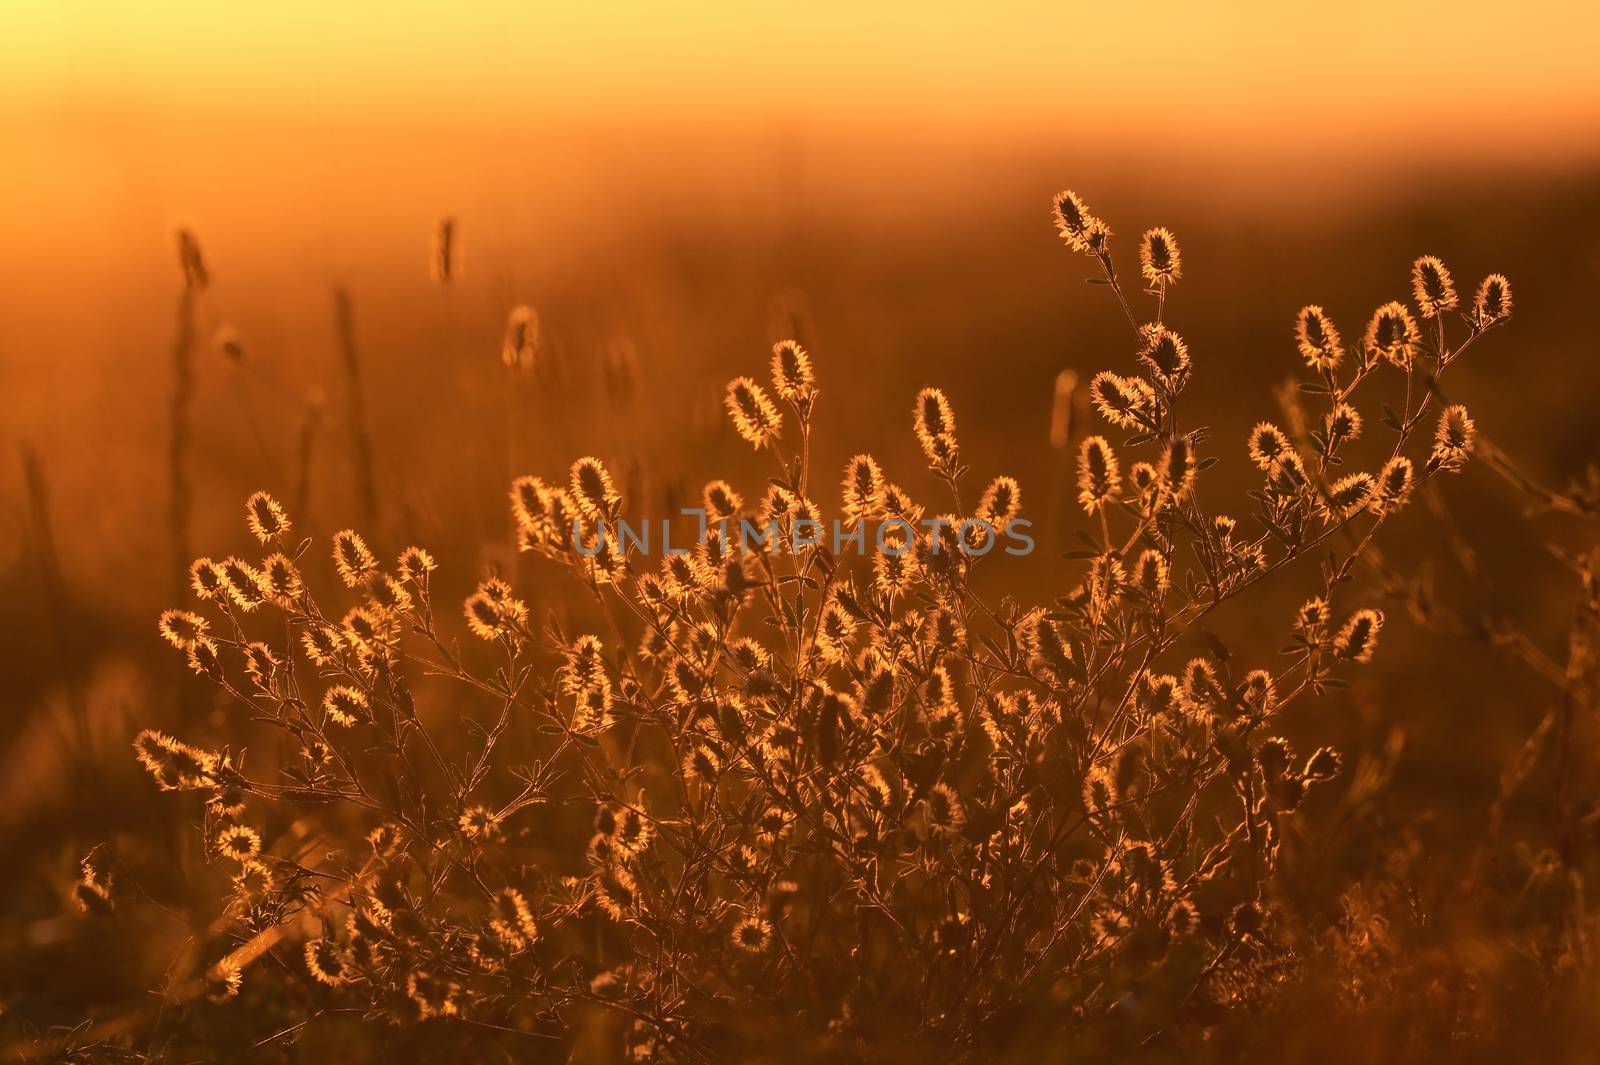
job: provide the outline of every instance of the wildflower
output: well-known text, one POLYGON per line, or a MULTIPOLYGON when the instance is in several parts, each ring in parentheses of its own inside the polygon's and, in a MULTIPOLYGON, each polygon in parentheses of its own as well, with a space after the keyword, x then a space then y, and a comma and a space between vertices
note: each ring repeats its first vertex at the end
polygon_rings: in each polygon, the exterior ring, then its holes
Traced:
POLYGON ((1320 306, 1309 305, 1301 309, 1296 320, 1296 336, 1300 352, 1310 368, 1317 371, 1329 371, 1337 367, 1344 355, 1339 333, 1331 320, 1320 306))
POLYGON ((630 806, 618 809, 611 815, 609 836, 614 845, 623 853, 631 856, 640 854, 648 847, 654 836, 654 828, 641 809, 630 806))
POLYGON ((708 521, 719 521, 731 518, 743 508, 743 499, 726 481, 716 480, 707 484, 702 491, 702 501, 708 521))
POLYGON ((360 690, 346 685, 341 685, 329 689, 324 695, 323 708, 328 717, 339 725, 348 727, 368 718, 370 711, 368 699, 360 690))
POLYGON ((910 544, 898 527, 888 527, 884 540, 884 548, 875 552, 873 556, 874 584, 885 595, 903 595, 919 575, 919 564, 910 544))
POLYGON ((1294 624, 1294 630, 1314 642, 1319 640, 1330 619, 1330 609, 1327 600, 1321 597, 1313 597, 1305 602, 1297 611, 1294 624))
POLYGON ((851 458, 846 464, 842 486, 843 510, 846 522, 858 523, 875 515, 880 509, 884 482, 882 472, 875 460, 868 454, 860 454, 851 458))
POLYGON ((1098 220, 1093 217, 1079 196, 1070 190, 1065 190, 1054 197, 1052 204, 1054 217, 1061 236, 1074 251, 1085 252, 1090 250, 1089 238, 1099 232, 1094 225, 1098 220))
POLYGON ((1174 392, 1181 387, 1190 367, 1190 359, 1186 344, 1178 334, 1160 325, 1150 325, 1142 328, 1143 347, 1138 356, 1168 392, 1174 392))
POLYGON ((725 398, 725 405, 739 435, 756 449, 774 446, 781 433, 782 417, 760 386, 747 377, 739 377, 729 383, 725 398))
POLYGON ((402 583, 394 577, 381 573, 374 576, 368 586, 369 601, 377 610, 386 615, 403 614, 411 609, 413 599, 402 583))
POLYGON ((429 552, 419 547, 413 546, 403 550, 397 561, 397 571, 402 579, 416 585, 425 583, 428 575, 437 568, 437 564, 429 552))
POLYGON ((1479 286, 1474 300, 1473 319, 1476 327, 1481 330, 1494 322, 1509 318, 1512 308, 1512 296, 1510 282, 1502 274, 1492 274, 1487 276, 1479 286))
POLYGON ((252 641, 242 648, 246 672, 258 686, 266 687, 268 681, 278 665, 278 660, 268 645, 258 641, 252 641))
POLYGON ((1148 229, 1142 236, 1140 251, 1141 267, 1144 277, 1153 285, 1165 285, 1176 281, 1181 275, 1181 258, 1178 245, 1172 233, 1164 227, 1148 229))
POLYGON ((932 787, 923 801, 928 828, 935 833, 952 834, 960 832, 966 821, 965 809, 960 797, 950 785, 941 782, 932 787))
POLYGON ((385 619, 367 607, 357 606, 348 611, 342 620, 341 627, 346 643, 352 647, 371 653, 376 652, 389 634, 385 619))
POLYGON ((335 534, 333 541, 333 557, 338 575, 347 588, 356 588, 367 582, 377 569, 377 561, 362 537, 352 529, 345 529, 335 534))
POLYGON ((534 364, 540 344, 540 322, 537 312, 529 305, 519 305, 511 310, 508 316, 502 347, 502 363, 508 368, 524 370, 530 369, 534 364))
POLYGON ((226 592, 220 567, 207 557, 194 560, 189 569, 191 586, 198 597, 204 600, 211 600, 226 592))
POLYGON ((611 723, 613 707, 612 687, 610 681, 602 674, 576 692, 575 704, 571 725, 573 731, 582 734, 592 734, 611 723))
POLYGON ((423 970, 414 970, 407 975, 406 992, 421 1018, 440 1016, 452 1016, 458 1013, 457 999, 460 991, 459 986, 453 982, 423 970))
POLYGON ((633 908, 636 896, 636 885, 631 875, 620 866, 609 865, 598 872, 594 879, 594 899, 598 907, 614 921, 624 921, 633 908))
POLYGON ((1359 438, 1362 426, 1362 420, 1358 412, 1348 404, 1340 402, 1334 408, 1327 416, 1325 421, 1326 435, 1331 446, 1336 442, 1348 442, 1359 438))
POLYGON ((920 520, 924 511, 922 506, 914 502, 908 494, 896 484, 886 483, 882 491, 882 511, 885 516, 902 519, 909 524, 916 525, 920 520))
POLYGON ((1156 549, 1148 549, 1139 556, 1134 565, 1132 573, 1132 584, 1152 599, 1162 596, 1168 589, 1170 568, 1167 559, 1156 549))
POLYGON ((1337 775, 1342 765, 1342 758, 1338 751, 1327 746, 1319 749, 1308 759, 1301 774, 1305 779, 1320 781, 1330 779, 1337 775))
POLYGON ((772 350, 771 369, 775 389, 781 398, 803 406, 812 399, 815 391, 815 377, 810 358, 801 346, 794 340, 785 340, 774 345, 772 350))
POLYGON ((261 850, 261 838, 253 829, 240 825, 231 825, 224 828, 218 833, 215 844, 217 854, 222 857, 242 862, 256 856, 261 850))
POLYGON ((1382 627, 1384 618, 1382 612, 1375 609, 1367 608, 1358 611, 1350 617, 1334 640, 1334 652, 1341 658, 1362 663, 1370 662, 1378 635, 1382 627))
POLYGON ((464 613, 470 630, 481 639, 490 640, 516 631, 526 619, 527 609, 525 604, 511 595, 509 586, 497 578, 490 578, 480 584, 478 588, 464 603, 464 613))
POLYGON ((223 673, 217 644, 209 637, 199 636, 188 646, 187 661, 190 669, 198 675, 214 680, 221 680, 223 673))
POLYGON ((1086 512, 1092 514, 1103 508, 1116 497, 1121 482, 1118 461, 1109 443, 1102 436, 1093 436, 1085 439, 1080 446, 1078 466, 1079 500, 1086 512))
POLYGON ((497 894, 491 904, 491 929, 513 950, 524 950, 537 939, 537 929, 532 913, 524 896, 514 888, 507 887, 497 894))
POLYGON ((317 623, 308 626, 302 637, 302 642, 307 654, 315 664, 321 666, 329 664, 337 657, 343 646, 343 637, 339 631, 329 626, 317 623))
POLYGON ((187 650, 208 631, 209 622, 199 615, 185 611, 169 609, 163 612, 158 619, 158 627, 162 636, 175 647, 182 650, 187 650))
POLYGON ((1194 933, 1199 924, 1199 915, 1193 903, 1186 899, 1180 899, 1169 906, 1165 919, 1165 923, 1171 935, 1178 938, 1186 937, 1194 933))
POLYGON ((247 898, 256 899, 265 895, 275 886, 276 880, 269 866, 253 857, 241 860, 239 870, 233 877, 235 891, 247 898))
POLYGON ((1215 668, 1209 660, 1197 657, 1189 661, 1185 666, 1180 684, 1183 694, 1188 698, 1198 703, 1204 703, 1219 690, 1215 668))
POLYGON ((1103 418, 1120 428, 1128 429, 1151 428, 1155 423, 1156 396, 1150 385, 1141 378, 1126 377, 1106 371, 1098 374, 1092 379, 1090 388, 1091 398, 1097 410, 1103 418))
POLYGON ((715 746, 708 742, 700 742, 692 745, 683 757, 683 772, 688 777, 698 779, 707 783, 715 783, 722 770, 723 764, 721 755, 715 746))
POLYGON ((1320 502, 1323 515, 1331 519, 1341 519, 1350 513, 1367 505, 1373 493, 1375 485, 1371 475, 1363 472, 1358 472, 1339 479, 1330 486, 1326 498, 1320 502))
POLYGON ((1263 715, 1272 711, 1276 705, 1275 685, 1271 674, 1264 670, 1255 670, 1246 674, 1242 688, 1241 699, 1245 707, 1254 713, 1263 715))
POLYGON ((1414 470, 1411 461, 1404 456, 1396 456, 1388 461, 1378 476, 1376 484, 1368 500, 1368 508, 1376 515, 1386 515, 1402 507, 1408 499, 1414 484, 1414 470))
POLYGON ((366 837, 375 854, 381 857, 387 857, 396 851, 402 842, 401 828, 393 823, 384 823, 373 829, 366 837))
POLYGON ((1414 262, 1412 274, 1414 298, 1424 318, 1434 318, 1444 311, 1456 308, 1459 301, 1449 271, 1438 257, 1428 255, 1419 258, 1414 262))
POLYGON ((262 583, 270 600, 280 606, 288 606, 298 599, 303 589, 303 583, 298 569, 288 557, 281 553, 275 553, 263 561, 261 572, 262 583))
POLYGON ((612 516, 621 502, 620 496, 616 493, 611 476, 600 460, 590 455, 577 460, 572 466, 570 476, 570 491, 584 517, 597 521, 612 516))
POLYGON ((849 643, 854 633, 856 625, 854 618, 836 599, 830 599, 821 614, 817 624, 815 644, 824 661, 830 664, 841 665, 850 657, 849 643))
POLYGON ((751 954, 759 954, 766 950, 772 940, 772 926, 766 919, 748 914, 736 923, 730 937, 733 944, 739 949, 751 954))
POLYGON ((1412 366, 1416 347, 1420 339, 1416 325, 1409 312, 1403 304, 1391 301, 1374 312, 1366 331, 1365 343, 1369 352, 1382 356, 1401 369, 1409 371, 1412 366))
POLYGON ((1177 435, 1169 444, 1157 468, 1164 495, 1174 500, 1182 499, 1192 489, 1197 473, 1195 457, 1188 435, 1177 435))
POLYGON ((955 452, 955 420, 952 408, 941 390, 932 387, 922 389, 917 395, 913 412, 916 437, 930 464, 936 465, 950 462, 955 452))
POLYGON ((1269 470, 1277 459, 1292 449, 1292 445, 1282 431, 1270 423, 1264 421, 1258 423, 1251 431, 1248 440, 1248 450, 1251 461, 1263 471, 1269 470))
POLYGON ((1303 459, 1297 451, 1289 450, 1279 454, 1268 469, 1268 485, 1275 492, 1283 496, 1292 497, 1296 496, 1309 484, 1303 459))
POLYGON ((307 969, 315 980, 329 987, 336 987, 346 982, 348 978, 348 970, 346 961, 342 953, 334 942, 325 938, 308 940, 303 951, 307 969))
POLYGON ((484 805, 472 805, 463 809, 458 819, 458 825, 461 831, 468 839, 483 841, 495 838, 499 833, 501 822, 499 815, 484 805))
POLYGON ((1014 478, 1002 476, 994 479, 982 495, 976 511, 977 517, 995 529, 1004 531, 1020 511, 1020 487, 1014 478))
POLYGON ((221 563, 220 568, 223 585, 234 604, 246 612, 253 611, 267 600, 268 594, 262 574, 251 565, 235 557, 230 557, 221 563))
POLYGON ((246 503, 247 523, 251 532, 262 544, 266 544, 285 535, 292 526, 281 505, 265 491, 257 491, 249 497, 246 503))
POLYGON ((1120 798, 1115 778, 1106 764, 1097 762, 1090 767, 1084 779, 1082 792, 1085 809, 1093 816, 1103 816, 1116 806, 1120 798))
POLYGON ((1459 470, 1474 447, 1476 427, 1464 406, 1452 405, 1442 410, 1437 426, 1434 443, 1429 462, 1429 467, 1450 471, 1459 470))

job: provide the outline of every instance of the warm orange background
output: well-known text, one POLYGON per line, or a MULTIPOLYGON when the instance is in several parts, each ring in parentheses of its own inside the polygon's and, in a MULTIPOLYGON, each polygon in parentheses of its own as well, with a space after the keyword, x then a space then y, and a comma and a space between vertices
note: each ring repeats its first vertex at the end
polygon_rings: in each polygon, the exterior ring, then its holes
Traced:
MULTIPOLYGON (((1166 309, 1196 359, 1190 401, 1213 428, 1215 498, 1242 516, 1257 475, 1243 460, 1249 426, 1280 415, 1271 389, 1300 369, 1289 330, 1300 305, 1321 302, 1350 339, 1377 305, 1407 295, 1411 260, 1437 253, 1468 292, 1490 270, 1512 277, 1517 314, 1450 377, 1483 433, 1558 486, 1600 455, 1600 356, 1591 319, 1600 279, 1600 13, 1579 3, 1263 3, 839 4, 240 3, 0 0, 0 624, 6 713, 0 716, 0 851, 29 866, 0 892, 0 907, 65 936, 56 890, 91 841, 171 816, 127 754, 133 730, 169 724, 198 687, 156 635, 157 611, 175 604, 167 513, 172 341, 181 284, 171 232, 181 220, 198 234, 214 279, 196 305, 193 548, 219 557, 248 550, 241 501, 256 488, 289 499, 308 408, 321 412, 299 531, 318 537, 360 523, 351 395, 334 330, 333 288, 351 292, 381 509, 365 534, 388 556, 412 541, 435 551, 441 600, 461 598, 490 567, 515 568, 503 491, 514 472, 557 478, 578 455, 599 454, 619 476, 635 515, 657 515, 716 476, 757 498, 770 471, 728 432, 717 401, 730 376, 761 373, 770 343, 795 333, 814 351, 823 392, 815 457, 831 479, 851 452, 870 450, 913 493, 934 490, 910 435, 910 398, 924 384, 950 391, 974 480, 1017 475, 1042 551, 994 575, 1037 602, 1071 586, 1063 548, 1076 546, 1069 455, 1046 444, 1056 374, 1131 367, 1127 325, 1048 222, 1049 196, 1070 184, 1112 225, 1125 268, 1143 227, 1171 226, 1184 248, 1185 274, 1166 309), (57 737, 80 699, 116 799, 73 793, 58 770, 57 737), (507 310, 522 302, 539 308, 550 379, 509 376, 498 355, 507 310), (466 270, 449 290, 428 279, 428 239, 443 214, 460 218, 466 270), (49 581, 17 454, 37 454, 63 587, 49 581), (240 330, 252 354, 233 366, 209 342, 224 323, 240 330)), ((1365 694, 1322 705, 1303 722, 1308 742, 1371 753, 1403 726, 1408 744, 1399 800, 1440 819, 1439 840, 1466 839, 1545 698, 1516 667, 1396 620, 1365 694)), ((1562 648, 1572 589, 1510 489, 1476 465, 1444 489, 1450 508, 1491 567, 1463 576, 1422 507, 1402 517, 1384 547, 1405 573, 1438 571, 1445 592, 1562 648)), ((76 1000, 141 1001, 154 981, 98 962, 109 988, 82 990, 75 973, 42 955, 15 980, 50 1003, 38 1023, 75 1021, 76 1000)), ((1273 648, 1306 583, 1217 622, 1273 648)), ((522 590, 537 609, 560 607, 562 585, 528 580, 522 590)), ((1448 898, 1459 870, 1441 862, 1435 889, 1448 898)), ((1387 447, 1369 413, 1368 455, 1387 447)))

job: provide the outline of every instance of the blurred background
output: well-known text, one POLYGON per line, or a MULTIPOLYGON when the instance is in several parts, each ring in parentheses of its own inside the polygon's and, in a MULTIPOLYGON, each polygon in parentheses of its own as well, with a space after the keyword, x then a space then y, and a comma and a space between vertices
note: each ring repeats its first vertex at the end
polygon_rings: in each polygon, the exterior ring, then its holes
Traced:
MULTIPOLYGON (((578 5, 487 3, 456 11, 409 3, 229 5, 11 0, 0 15, 0 231, 0 621, 4 626, 0 849, 13 860, 0 890, 1 1010, 43 1027, 109 1008, 150 974, 111 965, 90 981, 57 975, 80 942, 61 904, 77 856, 158 816, 163 802, 134 770, 127 743, 140 726, 186 719, 216 747, 229 733, 157 638, 154 616, 176 596, 169 499, 174 353, 181 290, 174 227, 196 234, 212 278, 193 309, 190 547, 198 555, 245 551, 242 499, 262 487, 289 503, 307 535, 359 526, 385 555, 418 541, 442 559, 444 598, 514 561, 503 489, 517 472, 559 478, 578 455, 600 455, 624 481, 633 514, 658 517, 717 476, 757 497, 769 473, 726 428, 720 389, 734 374, 762 375, 770 343, 795 335, 814 352, 822 387, 819 503, 837 505, 831 472, 865 449, 912 492, 933 495, 910 433, 910 398, 927 383, 951 394, 974 479, 1016 475, 1042 547, 1034 558, 997 560, 984 579, 1035 601, 1073 584, 1070 455, 1048 441, 1057 375, 1132 366, 1126 322, 1053 233, 1048 199, 1070 185, 1111 225, 1126 274, 1145 227, 1172 228, 1185 258, 1167 320, 1189 340, 1197 371, 1185 403, 1213 428, 1211 507, 1247 512, 1244 434, 1260 418, 1282 419, 1273 389, 1298 371, 1291 326, 1299 306, 1320 302, 1350 339, 1380 302, 1408 297, 1411 260, 1436 253, 1467 292, 1491 270, 1513 280, 1516 317, 1451 374, 1450 395, 1537 479, 1561 487, 1600 453, 1600 360, 1591 319, 1600 265, 1600 71, 1591 58, 1596 15, 1564 3, 1349 4, 1323 15, 1287 4, 993 5, 961 12, 922 5, 578 5), (507 312, 520 303, 539 313, 538 366, 517 374, 499 359, 507 312), (430 239, 443 216, 455 217, 463 259, 451 285, 429 277, 430 239)), ((1302 707, 1291 729, 1393 763, 1394 814, 1421 843, 1421 889, 1447 892, 1505 768, 1556 692, 1520 665, 1406 622, 1397 608, 1377 665, 1355 690, 1302 707)), ((1562 662, 1572 582, 1545 549, 1572 529, 1523 521, 1524 499, 1477 466, 1397 523, 1387 558, 1475 617, 1508 620, 1562 662)), ((1309 566, 1272 597, 1217 618, 1217 629, 1271 655, 1315 577, 1309 566)), ((1370 856, 1351 851, 1325 893, 1359 881, 1370 856)), ((562 594, 554 585, 528 591, 547 610, 562 594)))

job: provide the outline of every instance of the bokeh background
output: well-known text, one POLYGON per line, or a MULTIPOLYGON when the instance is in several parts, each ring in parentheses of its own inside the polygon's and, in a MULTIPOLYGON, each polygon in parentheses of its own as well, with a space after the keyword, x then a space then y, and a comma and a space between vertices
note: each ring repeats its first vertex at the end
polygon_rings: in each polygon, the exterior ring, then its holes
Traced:
MULTIPOLYGON (((241 500, 259 487, 296 502, 309 535, 358 525, 387 553, 415 540, 440 556, 451 595, 512 558, 503 486, 515 472, 559 476, 578 455, 599 454, 622 476, 635 515, 659 515, 717 475, 757 495, 767 473, 723 424, 720 390, 730 376, 760 371, 772 341, 798 335, 818 360, 824 470, 868 449, 909 489, 932 494, 910 434, 910 397, 928 383, 950 392, 974 475, 1015 474, 1041 535, 1038 555, 992 566, 993 586, 1035 599, 1071 585, 1069 462, 1047 440, 1057 374, 1129 366, 1126 323, 1047 221, 1050 194, 1072 186, 1113 226, 1125 269, 1146 226, 1171 227, 1185 255, 1167 319, 1188 338, 1198 367, 1188 402, 1214 430, 1211 505, 1248 488, 1243 435, 1260 418, 1281 419, 1273 388, 1295 373, 1294 311, 1316 301, 1353 337, 1378 303, 1406 296, 1411 259, 1437 253, 1467 289, 1494 270, 1515 284, 1516 318, 1452 374, 1449 391, 1530 474, 1559 487, 1600 454, 1600 360, 1593 320, 1600 254, 1600 70, 1591 59, 1596 16, 1566 3, 1349 4, 1323 13, 1283 3, 995 6, 943 12, 937 5, 554 5, 84 3, 11 0, 0 13, 0 477, 1 773, 0 1011, 40 1029, 137 1001, 151 962, 68 965, 89 950, 61 903, 78 855, 163 815, 127 751, 137 727, 186 719, 222 742, 230 727, 181 676, 153 621, 173 599, 168 463, 173 338, 181 286, 173 227, 193 229, 213 276, 197 307, 191 544, 217 557, 246 547, 241 500), (498 352, 508 310, 525 302, 539 311, 542 341, 536 373, 509 373, 498 352), (429 278, 429 239, 443 215, 458 219, 464 269, 450 287, 429 278), (364 498, 355 450, 357 393, 373 453, 376 512, 364 498), (352 386, 334 293, 344 292, 362 379, 352 386), (242 359, 212 346, 223 328, 242 338, 242 359)), ((1396 613, 1377 666, 1355 690, 1303 707, 1290 729, 1393 766, 1389 811, 1416 845, 1419 892, 1444 906, 1502 773, 1556 691, 1479 643, 1432 634, 1396 613)), ((1524 500, 1479 467, 1444 486, 1449 525, 1421 506, 1398 524, 1385 556, 1473 616, 1513 622, 1560 662, 1572 584, 1545 548, 1572 529, 1523 521, 1524 500), (1474 548, 1477 567, 1448 546, 1451 527, 1474 548)), ((1219 630, 1272 653, 1313 573, 1218 622, 1219 630)), ((1323 901, 1361 880, 1373 856, 1342 841, 1323 901)), ((560 588, 532 588, 537 606, 562 610, 560 588)), ((1493 939, 1468 913, 1453 927, 1493 939)))

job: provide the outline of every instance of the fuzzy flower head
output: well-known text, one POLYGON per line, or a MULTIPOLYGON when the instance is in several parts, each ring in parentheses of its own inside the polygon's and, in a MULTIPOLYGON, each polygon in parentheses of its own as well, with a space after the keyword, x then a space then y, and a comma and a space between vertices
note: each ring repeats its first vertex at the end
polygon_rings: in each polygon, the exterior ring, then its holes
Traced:
POLYGON ((930 465, 938 466, 952 463, 956 450, 955 434, 956 430, 955 419, 951 406, 941 389, 923 388, 917 395, 913 411, 916 437, 930 465))
POLYGON ((772 350, 771 369, 774 387, 780 397, 802 407, 809 403, 815 396, 815 374, 810 357, 799 343, 793 340, 785 340, 774 345, 772 350))
POLYGON ((1445 311, 1457 308, 1459 300, 1449 271, 1440 259, 1430 254, 1417 259, 1413 266, 1412 277, 1414 298, 1424 318, 1434 318, 1445 311))
POLYGON ((1407 371, 1411 369, 1420 337, 1417 327, 1410 313, 1402 303, 1391 301, 1377 309, 1369 322, 1365 336, 1366 347, 1370 355, 1383 357, 1399 368, 1407 371))
POLYGON ((760 385, 747 377, 739 377, 730 382, 727 388, 724 402, 736 430, 741 438, 758 450, 764 447, 774 447, 781 434, 782 416, 760 385))
POLYGON ((1061 237, 1073 251, 1086 252, 1094 250, 1094 243, 1097 239, 1101 244, 1110 230, 1090 213, 1085 203, 1076 193, 1070 190, 1065 190, 1053 197, 1052 204, 1053 217, 1061 237))
POLYGON ((1509 318, 1512 310, 1512 290, 1509 282, 1504 275, 1496 273, 1487 276, 1480 285, 1475 295, 1473 311, 1473 320, 1476 327, 1482 329, 1493 323, 1509 318))
POLYGON ((1140 249, 1141 269, 1144 277, 1153 285, 1167 285, 1176 281, 1181 275, 1181 257, 1177 241, 1171 232, 1163 227, 1148 229, 1142 237, 1140 249))
POLYGON ((252 534, 263 544, 278 540, 287 534, 292 525, 282 506, 266 491, 258 491, 250 496, 246 503, 247 523, 252 534))
POLYGON ((1321 306, 1309 305, 1301 309, 1296 320, 1296 337, 1299 349, 1308 366, 1314 370, 1325 371, 1336 368, 1344 355, 1339 332, 1321 306))

